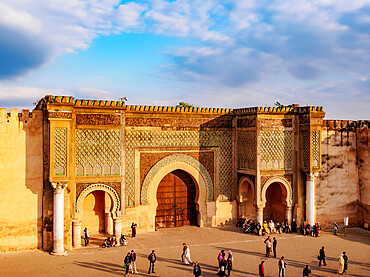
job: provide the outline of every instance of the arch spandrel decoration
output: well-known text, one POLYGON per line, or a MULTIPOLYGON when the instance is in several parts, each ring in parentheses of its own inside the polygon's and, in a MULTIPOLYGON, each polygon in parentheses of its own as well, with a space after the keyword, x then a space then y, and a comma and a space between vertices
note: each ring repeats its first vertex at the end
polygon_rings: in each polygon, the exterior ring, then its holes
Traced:
POLYGON ((141 205, 149 205, 149 198, 150 187, 154 178, 162 168, 172 163, 181 162, 189 165, 199 172, 205 182, 206 188, 206 201, 213 201, 213 183, 210 175, 205 167, 199 161, 192 157, 184 154, 174 154, 164 158, 155 164, 150 170, 144 179, 141 191, 141 205))
POLYGON ((263 186, 261 192, 261 201, 264 207, 265 205, 267 200, 266 199, 266 194, 268 187, 272 184, 276 182, 282 184, 285 188, 287 192, 286 199, 285 199, 287 203, 287 207, 291 207, 293 202, 293 196, 292 189, 291 185, 288 180, 283 177, 272 177, 266 181, 263 186))
POLYGON ((92 192, 97 191, 103 191, 107 193, 111 196, 113 204, 113 214, 114 216, 120 211, 121 207, 120 199, 118 194, 115 190, 114 188, 105 184, 91 184, 82 191, 78 197, 76 201, 76 205, 75 210, 77 216, 82 216, 83 208, 83 203, 86 196, 92 192))

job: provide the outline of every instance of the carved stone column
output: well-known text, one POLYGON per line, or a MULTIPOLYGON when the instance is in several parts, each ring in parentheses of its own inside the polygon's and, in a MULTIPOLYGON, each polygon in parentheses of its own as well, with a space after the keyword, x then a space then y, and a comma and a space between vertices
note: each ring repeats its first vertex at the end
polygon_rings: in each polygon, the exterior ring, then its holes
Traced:
POLYGON ((262 206, 257 206, 257 222, 259 222, 262 228, 263 222, 263 211, 264 207, 262 206))
POLYGON ((306 218, 308 222, 311 226, 315 224, 316 220, 315 219, 315 214, 316 210, 315 203, 315 177, 314 173, 307 173, 306 190, 306 218))
POLYGON ((111 235, 113 235, 113 227, 114 229, 113 222, 112 213, 108 211, 109 212, 105 212, 105 232, 111 235))
POLYGON ((54 203, 53 226, 53 250, 50 254, 57 255, 66 255, 66 252, 64 248, 64 188, 68 185, 65 183, 52 183, 52 187, 54 188, 54 203))
POLYGON ((77 220, 73 220, 72 222, 73 240, 73 247, 76 248, 80 248, 81 246, 81 221, 77 220))
POLYGON ((117 242, 117 245, 120 245, 121 229, 121 218, 117 217, 114 220, 114 234, 116 238, 117 242))
POLYGON ((288 221, 288 224, 291 225, 292 217, 292 208, 291 206, 287 206, 285 209, 285 217, 288 221))

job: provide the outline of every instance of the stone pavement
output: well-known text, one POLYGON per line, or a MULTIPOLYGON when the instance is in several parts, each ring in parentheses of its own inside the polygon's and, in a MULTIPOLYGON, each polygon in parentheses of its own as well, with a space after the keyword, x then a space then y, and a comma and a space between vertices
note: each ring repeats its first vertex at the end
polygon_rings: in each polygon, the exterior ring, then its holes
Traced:
MULTIPOLYGON (((136 238, 128 238, 129 242, 128 246, 104 249, 95 247, 90 247, 69 251, 68 256, 56 257, 40 251, 28 251, 0 254, 0 276, 80 276, 124 276, 122 262, 125 255, 132 249, 136 251, 138 258, 137 263, 139 274, 130 274, 130 276, 147 276, 148 264, 147 256, 154 248, 157 254, 156 273, 149 276, 192 276, 192 267, 180 264, 180 258, 183 242, 189 243, 192 260, 197 261, 201 265, 203 276, 216 276, 217 270, 217 255, 221 249, 232 250, 234 257, 234 269, 231 276, 258 276, 258 264, 264 259, 266 276, 278 276, 278 259, 264 257, 265 247, 262 237, 242 233, 240 229, 230 225, 217 228, 207 228, 187 227, 164 229, 149 233, 139 233, 136 238)), ((370 276, 370 232, 353 227, 345 237, 341 232, 338 236, 323 232, 321 237, 316 238, 293 234, 280 234, 276 235, 278 242, 278 256, 285 256, 287 264, 286 276, 302 276, 302 271, 305 265, 309 264, 312 270, 312 276, 337 276, 337 259, 342 251, 346 251, 349 258, 349 271, 344 275, 361 277, 370 276), (324 267, 318 267, 317 255, 320 247, 325 245, 328 265, 324 267)))

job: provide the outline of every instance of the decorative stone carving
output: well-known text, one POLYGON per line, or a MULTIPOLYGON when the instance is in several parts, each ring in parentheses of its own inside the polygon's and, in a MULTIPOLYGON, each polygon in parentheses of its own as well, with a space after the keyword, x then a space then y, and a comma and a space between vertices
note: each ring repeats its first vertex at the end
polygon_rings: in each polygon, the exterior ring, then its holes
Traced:
POLYGON ((76 124, 79 125, 112 125, 117 126, 121 125, 121 115, 119 114, 77 114, 76 117, 76 124))
POLYGON ((90 193, 94 191, 101 190, 107 192, 111 197, 113 201, 113 213, 116 214, 121 208, 120 198, 116 190, 109 186, 109 185, 102 184, 98 183, 100 184, 92 184, 86 187, 79 195, 76 201, 76 205, 75 206, 77 215, 78 214, 82 212, 83 204, 83 202, 86 196, 90 193))
POLYGON ((292 119, 276 119, 266 118, 262 118, 260 122, 260 125, 262 129, 280 128, 292 127, 292 119))
POLYGON ((67 163, 67 128, 54 128, 54 140, 53 144, 54 158, 54 174, 56 175, 60 175, 64 176, 66 175, 67 163))
POLYGON ((53 118, 66 119, 71 119, 72 117, 72 113, 70 112, 49 112, 49 118, 53 118))
MULTIPOLYGON (((110 187, 115 190, 119 197, 121 196, 121 183, 119 182, 105 182, 101 184, 103 184, 110 187)), ((90 183, 76 183, 76 199, 79 197, 82 191, 91 185, 93 185, 90 183)))
POLYGON ((176 162, 182 162, 186 163, 190 165, 199 171, 203 178, 205 182, 206 186, 206 192, 207 190, 206 197, 207 201, 213 201, 213 185, 212 180, 209 174, 204 166, 198 161, 191 157, 187 155, 181 154, 173 154, 161 160, 154 165, 149 172, 145 178, 142 186, 141 193, 141 204, 145 205, 149 205, 149 194, 148 196, 149 191, 149 187, 154 176, 166 165, 176 162))
POLYGON ((255 169, 256 155, 256 131, 241 131, 240 129, 237 133, 237 142, 238 164, 238 168, 240 168, 255 169))
POLYGON ((261 170, 270 170, 279 169, 292 170, 292 144, 293 140, 291 131, 261 131, 260 136, 261 140, 260 159, 260 166, 261 170))
POLYGON ((106 175, 121 175, 121 130, 117 129, 76 129, 76 158, 75 162, 76 166, 76 176, 106 175))
POLYGON ((195 131, 183 130, 179 131, 167 130, 126 130, 126 158, 126 195, 128 199, 128 203, 134 203, 135 196, 134 198, 135 191, 134 187, 135 181, 135 147, 178 147, 182 146, 201 147, 218 147, 219 151, 219 177, 220 193, 227 196, 231 199, 233 187, 232 162, 232 140, 233 134, 231 130, 219 130, 195 131))
POLYGON ((223 118, 221 117, 212 119, 206 118, 164 118, 142 117, 132 117, 128 116, 126 119, 126 126, 134 126, 141 127, 139 126, 152 127, 162 127, 167 126, 165 127, 186 128, 230 128, 232 123, 231 118, 227 117, 223 118))

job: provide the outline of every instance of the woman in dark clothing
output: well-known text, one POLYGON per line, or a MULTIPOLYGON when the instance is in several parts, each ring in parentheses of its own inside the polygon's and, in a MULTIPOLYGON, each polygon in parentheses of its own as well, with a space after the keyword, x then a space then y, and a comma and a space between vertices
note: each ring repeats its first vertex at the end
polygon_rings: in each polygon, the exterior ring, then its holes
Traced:
POLYGON ((311 270, 309 266, 310 265, 306 265, 306 266, 303 271, 303 277, 309 277, 310 273, 311 275, 311 270))
POLYGON ((220 263, 219 264, 219 273, 218 271, 217 275, 222 277, 226 276, 226 270, 227 262, 225 258, 223 257, 220 263))
POLYGON ((343 273, 347 271, 348 267, 348 258, 345 251, 344 253, 343 251, 344 266, 344 268, 343 273))
POLYGON ((227 269, 228 273, 227 276, 229 277, 231 273, 233 264, 232 256, 229 254, 227 261, 227 269))
POLYGON ((193 272, 194 276, 197 277, 201 275, 201 269, 198 263, 196 262, 195 261, 193 272))
POLYGON ((125 256, 124 262, 126 273, 125 271, 125 276, 128 276, 128 274, 131 262, 131 254, 132 253, 128 252, 126 258, 125 256))

